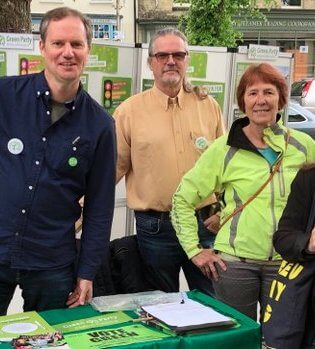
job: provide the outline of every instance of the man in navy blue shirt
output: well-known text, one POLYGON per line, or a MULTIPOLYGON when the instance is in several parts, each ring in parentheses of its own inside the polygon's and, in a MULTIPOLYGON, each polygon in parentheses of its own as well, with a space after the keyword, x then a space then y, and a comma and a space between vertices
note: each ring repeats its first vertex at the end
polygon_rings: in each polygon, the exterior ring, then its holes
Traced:
POLYGON ((92 37, 90 21, 78 11, 65 7, 52 10, 44 15, 40 28, 40 49, 45 61, 45 70, 41 73, 0 79, 0 272, 0 314, 5 314, 17 284, 21 287, 24 300, 24 311, 49 309, 67 306, 72 307, 83 304, 92 297, 92 281, 103 256, 107 252, 114 207, 116 151, 114 120, 81 88, 80 77, 88 57, 92 37), (78 199, 85 195, 80 255, 77 256, 75 241, 75 222, 80 216, 81 210, 78 199))

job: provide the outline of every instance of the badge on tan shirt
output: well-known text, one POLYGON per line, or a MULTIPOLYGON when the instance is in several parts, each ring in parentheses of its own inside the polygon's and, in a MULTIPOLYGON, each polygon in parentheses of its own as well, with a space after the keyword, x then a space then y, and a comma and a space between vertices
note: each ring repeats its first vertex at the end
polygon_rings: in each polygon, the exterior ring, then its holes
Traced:
POLYGON ((208 142, 206 138, 202 136, 195 138, 195 145, 198 149, 203 150, 207 148, 208 146, 208 142))

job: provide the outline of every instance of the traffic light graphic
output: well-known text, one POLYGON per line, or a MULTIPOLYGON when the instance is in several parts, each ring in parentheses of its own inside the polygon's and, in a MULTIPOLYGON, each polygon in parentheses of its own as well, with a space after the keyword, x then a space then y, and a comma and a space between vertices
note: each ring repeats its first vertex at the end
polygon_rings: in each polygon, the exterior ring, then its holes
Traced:
POLYGON ((105 80, 104 83, 104 106, 106 109, 110 109, 111 108, 113 103, 112 102, 112 94, 113 82, 110 80, 105 80))

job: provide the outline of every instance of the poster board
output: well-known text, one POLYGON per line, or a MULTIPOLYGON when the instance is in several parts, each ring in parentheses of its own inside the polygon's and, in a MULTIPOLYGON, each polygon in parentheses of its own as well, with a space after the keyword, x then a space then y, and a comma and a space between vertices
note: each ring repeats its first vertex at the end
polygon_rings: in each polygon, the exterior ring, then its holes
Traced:
POLYGON ((276 57, 272 59, 256 59, 250 58, 249 50, 245 50, 241 53, 237 52, 234 55, 231 67, 231 85, 229 105, 228 122, 228 128, 230 127, 234 120, 242 116, 237 104, 236 96, 236 92, 237 86, 242 75, 246 69, 249 65, 254 64, 258 64, 264 62, 271 64, 277 68, 283 73, 286 78, 289 88, 291 85, 292 77, 293 61, 293 57, 291 53, 281 53, 276 57))

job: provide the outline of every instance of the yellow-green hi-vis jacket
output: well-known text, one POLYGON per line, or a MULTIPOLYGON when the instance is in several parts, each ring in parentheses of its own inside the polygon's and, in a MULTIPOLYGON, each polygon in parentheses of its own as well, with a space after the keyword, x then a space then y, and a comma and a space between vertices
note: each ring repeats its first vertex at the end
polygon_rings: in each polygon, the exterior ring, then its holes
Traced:
MULTIPOLYGON (((195 207, 213 192, 224 192, 224 200, 226 205, 221 214, 221 222, 238 207, 242 206, 262 185, 270 175, 272 168, 266 160, 246 137, 242 130, 250 121, 245 117, 234 122, 228 135, 221 136, 206 150, 193 167, 183 178, 173 197, 172 222, 180 242, 187 255, 190 259, 201 251, 198 245, 197 224, 194 214, 195 207)), ((213 249, 240 257, 261 260, 275 259, 282 259, 275 251, 272 244, 272 238, 286 203, 292 181, 303 164, 315 162, 315 141, 305 133, 290 129, 290 134, 287 146, 286 141, 288 129, 283 126, 278 115, 278 122, 264 130, 264 141, 283 158, 280 168, 262 192, 240 212, 231 218, 219 231, 213 249)))

